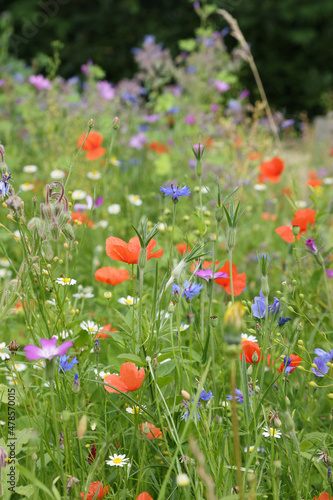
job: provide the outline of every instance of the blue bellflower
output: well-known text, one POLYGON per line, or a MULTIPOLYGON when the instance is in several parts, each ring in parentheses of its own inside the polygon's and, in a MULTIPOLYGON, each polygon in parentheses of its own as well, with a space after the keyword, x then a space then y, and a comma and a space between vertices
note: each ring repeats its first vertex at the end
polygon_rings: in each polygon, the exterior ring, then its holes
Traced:
POLYGON ((292 320, 290 319, 292 318, 287 317, 285 318, 280 316, 278 320, 278 326, 282 326, 286 323, 292 320))
POLYGON ((318 356, 314 358, 312 362, 316 364, 317 368, 312 367, 312 372, 318 377, 324 377, 324 376, 329 370, 329 366, 328 368, 327 363, 332 361, 333 357, 333 349, 329 352, 327 352, 319 348, 315 348, 315 353, 318 356))
POLYGON ((58 357, 59 361, 59 372, 63 371, 64 372, 71 371, 69 370, 73 369, 76 364, 78 364, 78 361, 76 357, 73 358, 69 361, 70 356, 65 355, 58 357))

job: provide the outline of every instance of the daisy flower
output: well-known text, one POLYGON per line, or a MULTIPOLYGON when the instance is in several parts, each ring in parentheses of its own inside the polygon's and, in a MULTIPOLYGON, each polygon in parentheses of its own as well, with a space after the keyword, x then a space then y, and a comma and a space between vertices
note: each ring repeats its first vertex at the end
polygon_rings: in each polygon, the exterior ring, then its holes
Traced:
POLYGON ((73 294, 73 297, 79 299, 84 299, 93 298, 94 296, 95 295, 89 292, 87 293, 80 292, 82 293, 77 293, 73 294))
POLYGON ((21 371, 25 371, 27 369, 27 365, 23 363, 15 363, 15 367, 16 371, 21 372, 21 371))
POLYGON ((35 173, 38 169, 39 168, 35 165, 27 165, 23 167, 23 172, 28 173, 35 173))
MULTIPOLYGON (((131 407, 126 408, 126 412, 134 415, 135 414, 142 414, 142 409, 138 406, 134 406, 136 407, 130 408, 131 407)), ((145 406, 142 407, 145 408, 145 406)))
POLYGON ((100 220, 96 225, 96 227, 99 227, 103 229, 107 228, 109 223, 107 222, 109 221, 104 220, 100 220))
POLYGON ((0 421, 0 425, 4 426, 5 424, 6 426, 6 422, 1 420, 0 421))
POLYGON ((101 177, 101 173, 99 171, 95 170, 92 171, 87 173, 87 178, 91 179, 92 180, 99 180, 101 177))
POLYGON ((278 429, 264 427, 264 432, 262 432, 263 436, 265 437, 280 438, 282 434, 281 435, 281 431, 277 430, 278 429))
POLYGON ((96 334, 103 328, 96 323, 90 320, 86 321, 88 322, 84 321, 80 323, 80 327, 91 334, 96 334))
POLYGON ((9 277, 12 275, 12 271, 11 270, 3 269, 5 268, 1 269, 0 270, 0 278, 4 278, 9 277))
POLYGON ((85 192, 81 190, 74 190, 72 194, 72 199, 75 200, 81 200, 85 198, 86 198, 87 195, 86 192, 85 192))
POLYGON ((267 186, 265 184, 259 183, 261 184, 256 184, 253 186, 256 191, 263 191, 267 189, 267 186))
POLYGON ((61 285, 64 286, 68 285, 71 286, 76 284, 78 282, 74 279, 68 278, 57 278, 56 281, 56 283, 61 285))
POLYGON ((125 467, 123 466, 125 465, 129 465, 128 461, 130 460, 127 457, 126 459, 126 455, 120 455, 114 454, 113 456, 111 455, 109 456, 110 460, 106 460, 106 463, 111 466, 125 467))
POLYGON ((32 184, 28 182, 25 183, 20 185, 20 190, 24 191, 25 192, 26 192, 30 191, 34 189, 34 184, 32 184))
POLYGON ((245 341, 245 340, 253 342, 258 342, 256 337, 253 335, 249 335, 245 333, 241 333, 241 341, 245 341))
POLYGON ((139 299, 135 299, 129 295, 128 294, 127 298, 121 297, 123 298, 118 299, 118 303, 122 304, 123 305, 128 305, 130 306, 134 304, 139 301, 139 299))
MULTIPOLYGON (((190 325, 189 325, 182 323, 181 322, 180 328, 180 332, 182 332, 188 329, 190 325)), ((178 331, 176 327, 174 330, 174 331, 178 331)))
POLYGON ((6 349, 6 344, 7 343, 4 342, 0 343, 0 358, 4 361, 5 359, 9 359, 10 357, 8 353, 6 352, 4 352, 5 347, 6 349))
POLYGON ((130 194, 128 197, 129 202, 134 205, 137 206, 141 206, 142 204, 142 200, 139 195, 130 194))
POLYGON ((111 372, 106 372, 102 371, 98 372, 97 369, 94 369, 94 373, 104 380, 105 377, 112 374, 109 373, 111 372))
POLYGON ((50 174, 51 178, 57 180, 63 179, 65 176, 65 172, 59 169, 56 169, 50 172, 50 174))
POLYGON ((6 267, 6 268, 10 267, 10 263, 8 259, 6 257, 2 257, 1 259, 0 257, 0 266, 6 267))
POLYGON ((118 214, 121 210, 121 206, 118 204, 113 204, 109 206, 108 209, 107 208, 109 214, 114 215, 118 214))
POLYGON ((119 160, 118 161, 116 157, 111 157, 110 162, 112 165, 116 166, 120 166, 121 162, 119 160))

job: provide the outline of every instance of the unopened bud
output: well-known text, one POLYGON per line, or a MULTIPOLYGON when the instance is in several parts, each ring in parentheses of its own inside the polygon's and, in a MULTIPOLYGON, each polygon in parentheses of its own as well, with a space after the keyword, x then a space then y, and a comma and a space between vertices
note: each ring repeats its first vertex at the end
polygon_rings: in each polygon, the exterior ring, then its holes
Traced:
POLYGON ((298 236, 298 235, 300 232, 300 227, 295 225, 293 225, 292 228, 292 232, 294 236, 298 236))
POLYGON ((229 251, 233 249, 235 245, 236 241, 236 229, 231 227, 228 228, 227 237, 227 247, 229 251))
POLYGON ((330 393, 327 395, 329 399, 333 399, 333 393, 330 393))
POLYGON ((184 473, 180 473, 176 478, 176 483, 178 487, 184 487, 188 486, 190 482, 189 477, 184 473))
POLYGON ((84 414, 80 420, 78 427, 77 434, 78 439, 80 439, 81 440, 84 436, 87 430, 87 418, 84 414))
POLYGON ((258 361, 259 357, 257 352, 254 352, 252 356, 252 362, 255 363, 258 361))
POLYGON ((5 468, 7 464, 8 455, 6 451, 3 447, 0 447, 0 466, 1 468, 5 468))
POLYGON ((314 381, 310 381, 309 384, 311 387, 319 387, 314 381))
POLYGON ((170 302, 168 306, 168 311, 169 313, 173 313, 175 311, 176 307, 176 305, 172 302, 170 302))
POLYGON ((210 319, 210 325, 212 328, 216 328, 218 324, 218 317, 216 316, 211 316, 210 319))
POLYGON ((115 130, 118 130, 120 127, 120 122, 118 117, 115 117, 113 120, 112 124, 112 128, 115 130))
POLYGON ((90 131, 94 126, 94 120, 92 119, 91 118, 88 122, 88 127, 90 131))
POLYGON ((218 207, 215 212, 215 218, 217 222, 221 222, 223 218, 224 212, 222 207, 218 207))
POLYGON ((74 393, 78 393, 80 390, 80 386, 79 377, 77 373, 74 378, 73 385, 72 389, 74 393))
POLYGON ((145 268, 147 260, 147 249, 142 247, 140 253, 138 263, 139 269, 142 270, 145 268))
POLYGON ((181 393, 184 399, 190 401, 191 397, 190 395, 187 391, 183 390, 181 390, 181 393))

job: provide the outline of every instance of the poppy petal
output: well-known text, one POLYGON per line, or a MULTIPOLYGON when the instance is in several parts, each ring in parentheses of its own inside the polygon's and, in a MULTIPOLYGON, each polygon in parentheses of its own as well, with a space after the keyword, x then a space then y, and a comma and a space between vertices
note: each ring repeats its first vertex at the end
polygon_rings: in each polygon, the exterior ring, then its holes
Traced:
POLYGON ((126 269, 118 269, 111 267, 104 267, 96 270, 95 274, 95 278, 97 281, 106 283, 115 286, 121 283, 130 279, 130 272, 126 269))
POLYGON ((143 380, 145 376, 145 370, 142 368, 138 369, 135 364, 130 362, 125 362, 127 363, 123 363, 120 369, 120 375, 123 382, 127 387, 127 391, 132 391, 136 390, 142 386, 143 380))
MULTIPOLYGON (((120 376, 115 374, 111 374, 113 375, 108 375, 104 378, 104 382, 115 387, 121 391, 123 392, 127 392, 129 390, 120 376)), ((115 393, 119 394, 119 392, 111 387, 105 386, 106 390, 111 393, 115 393)))

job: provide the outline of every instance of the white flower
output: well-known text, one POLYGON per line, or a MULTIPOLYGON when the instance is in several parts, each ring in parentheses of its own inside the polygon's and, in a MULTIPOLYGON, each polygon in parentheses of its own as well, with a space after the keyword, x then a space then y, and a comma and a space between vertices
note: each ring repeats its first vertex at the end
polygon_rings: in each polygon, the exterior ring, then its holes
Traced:
POLYGON ((165 232, 166 230, 166 226, 167 228, 166 224, 165 224, 161 222, 159 222, 158 225, 158 230, 162 232, 165 232))
POLYGON ((10 357, 8 353, 4 352, 4 348, 6 348, 6 344, 7 343, 3 342, 1 343, 0 344, 0 358, 4 361, 5 359, 9 359, 10 357))
POLYGON ((142 205, 142 201, 139 195, 130 194, 128 197, 129 202, 134 205, 136 206, 140 206, 142 205))
POLYGON ((97 426, 97 423, 95 422, 91 424, 91 430, 95 431, 97 426))
POLYGON ((247 451, 252 452, 254 450, 254 446, 250 446, 249 448, 245 447, 244 450, 245 453, 249 452, 247 451))
POLYGON ((111 157, 110 162, 112 165, 116 166, 120 166, 121 162, 119 160, 118 161, 116 157, 111 157))
POLYGON ((0 278, 4 278, 9 277, 12 275, 12 271, 7 269, 2 268, 4 269, 0 269, 0 278))
MULTIPOLYGON (((131 407, 126 408, 126 412, 132 414, 142 414, 142 409, 138 406, 134 406, 136 407, 130 408, 131 407)), ((145 408, 145 406, 142 407, 145 408)))
POLYGON ((71 286, 76 284, 78 282, 74 279, 68 278, 57 278, 56 281, 56 283, 61 285, 64 286, 68 285, 71 286))
POLYGON ((100 220, 96 225, 96 227, 99 227, 103 229, 107 228, 109 223, 107 222, 109 221, 104 220, 100 220))
POLYGON ((114 215, 118 214, 121 210, 121 206, 118 204, 113 204, 109 206, 107 210, 108 210, 108 213, 114 215))
POLYGON ((86 321, 88 322, 84 321, 80 323, 80 327, 91 334, 95 334, 99 332, 102 328, 96 323, 90 320, 86 321))
POLYGON ((41 359, 37 361, 33 366, 34 370, 46 369, 45 368, 45 361, 41 359))
POLYGON ((69 337, 69 336, 73 336, 73 331, 71 330, 67 331, 69 330, 65 330, 61 331, 58 335, 54 335, 58 340, 59 336, 61 339, 65 339, 69 337))
POLYGON ((229 402, 227 401, 222 401, 222 407, 223 407, 225 408, 229 406, 229 402))
MULTIPOLYGON (((182 323, 180 325, 180 332, 182 332, 188 329, 190 325, 189 325, 182 323)), ((174 331, 177 331, 177 328, 175 328, 174 331)))
POLYGON ((241 338, 242 342, 243 340, 254 342, 258 342, 256 337, 252 335, 249 335, 245 333, 241 333, 241 338))
POLYGON ((6 422, 1 420, 0 421, 0 425, 4 426, 5 424, 6 426, 6 422))
POLYGON ((101 173, 99 171, 95 170, 92 171, 87 173, 87 178, 91 179, 92 180, 99 180, 101 177, 101 173))
POLYGON ((99 377, 103 379, 107 376, 110 375, 110 372, 107 372, 101 371, 98 373, 97 369, 94 369, 94 373, 97 375, 99 375, 99 377))
POLYGON ((190 482, 189 477, 184 473, 180 473, 176 478, 176 483, 178 487, 184 487, 188 486, 190 482))
POLYGON ((305 208, 307 206, 307 202, 302 200, 296 200, 295 203, 296 208, 301 209, 305 208))
POLYGON ((259 183, 261 184, 256 184, 253 186, 256 191, 263 191, 267 189, 267 186, 265 184, 259 183))
POLYGON ((111 466, 117 466, 122 467, 125 465, 129 465, 128 463, 129 459, 125 457, 127 456, 125 455, 120 455, 114 454, 113 456, 111 455, 109 456, 110 460, 107 460, 106 463, 111 466))
POLYGON ((282 434, 281 435, 281 431, 278 430, 273 428, 269 428, 264 427, 264 432, 262 432, 263 436, 265 437, 280 438, 282 434))
POLYGON ((57 169, 56 169, 50 172, 51 179, 52 178, 56 180, 63 179, 65 176, 65 172, 61 170, 57 169))
POLYGON ((94 296, 94 294, 90 293, 77 293, 73 294, 73 298, 74 297, 78 299, 84 299, 93 298, 94 296))
POLYGON ((27 369, 27 365, 23 363, 15 363, 15 365, 16 371, 21 372, 21 371, 25 371, 27 369))
POLYGON ((112 297, 112 292, 104 292, 104 298, 109 299, 112 297))
POLYGON ((134 304, 140 300, 138 299, 134 299, 129 295, 128 294, 127 298, 121 297, 123 298, 118 299, 118 303, 122 304, 123 305, 128 305, 130 306, 134 304))
POLYGON ((52 299, 46 300, 46 303, 56 307, 56 302, 54 298, 52 299))
POLYGON ((25 183, 20 185, 20 190, 24 191, 25 192, 30 191, 34 189, 34 184, 32 184, 28 182, 25 183))
POLYGON ((75 200, 80 200, 85 199, 87 195, 86 192, 85 192, 81 190, 74 190, 72 194, 72 199, 75 200))
POLYGON ((6 267, 6 268, 10 267, 10 263, 8 259, 6 257, 2 257, 1 259, 0 257, 0 266, 6 267))
POLYGON ((323 179, 323 183, 326 185, 332 185, 333 183, 333 177, 327 177, 323 179))
POLYGON ((28 173, 35 173, 38 169, 39 168, 35 165, 27 165, 23 167, 23 172, 28 173))
POLYGON ((208 187, 204 186, 201 187, 201 192, 202 194, 206 194, 210 192, 208 191, 210 191, 208 187))

